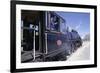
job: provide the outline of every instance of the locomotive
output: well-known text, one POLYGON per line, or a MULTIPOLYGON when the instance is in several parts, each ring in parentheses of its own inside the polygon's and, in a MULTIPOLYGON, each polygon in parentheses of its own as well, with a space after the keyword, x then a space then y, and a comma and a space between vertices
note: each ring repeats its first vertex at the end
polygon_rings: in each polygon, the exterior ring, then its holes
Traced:
POLYGON ((40 62, 57 61, 63 61, 67 60, 67 56, 71 55, 75 50, 81 46, 82 46, 82 40, 80 36, 77 31, 73 29, 74 30, 69 31, 68 26, 66 29, 66 21, 59 15, 55 12, 53 11, 38 11, 32 10, 34 11, 30 10, 22 10, 21 13, 21 61, 22 63, 33 62, 40 62))

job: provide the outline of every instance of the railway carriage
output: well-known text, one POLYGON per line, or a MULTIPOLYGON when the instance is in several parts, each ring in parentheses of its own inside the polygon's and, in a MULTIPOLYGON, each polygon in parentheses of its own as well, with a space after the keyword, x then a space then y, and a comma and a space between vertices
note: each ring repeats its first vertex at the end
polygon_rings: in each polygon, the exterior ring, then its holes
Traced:
POLYGON ((36 11, 26 10, 22 10, 21 13, 21 22, 22 20, 21 25, 21 61, 22 63, 33 62, 40 62, 57 61, 63 61, 67 60, 67 56, 68 56, 75 51, 78 47, 82 46, 82 42, 81 38, 78 33, 78 32, 74 30, 70 31, 68 29, 66 25, 66 21, 60 16, 55 12, 51 11, 36 11))

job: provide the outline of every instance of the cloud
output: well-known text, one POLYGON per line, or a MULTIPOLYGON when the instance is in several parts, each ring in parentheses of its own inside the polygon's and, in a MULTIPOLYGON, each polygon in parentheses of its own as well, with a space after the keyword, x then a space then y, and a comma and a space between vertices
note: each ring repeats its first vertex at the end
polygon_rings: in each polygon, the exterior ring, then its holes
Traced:
POLYGON ((88 32, 81 32, 80 34, 82 39, 85 39, 83 38, 87 35, 90 35, 90 33, 88 32))
POLYGON ((80 24, 75 27, 76 30, 80 28, 80 24))
POLYGON ((81 27, 82 22, 80 20, 79 24, 74 28, 77 30, 81 27))

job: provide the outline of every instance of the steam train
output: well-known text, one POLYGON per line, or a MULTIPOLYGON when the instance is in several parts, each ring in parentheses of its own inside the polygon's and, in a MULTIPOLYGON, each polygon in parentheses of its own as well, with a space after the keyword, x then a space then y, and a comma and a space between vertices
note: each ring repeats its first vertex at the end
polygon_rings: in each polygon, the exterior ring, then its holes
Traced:
POLYGON ((29 10, 22 10, 21 13, 21 61, 22 63, 33 62, 40 62, 57 61, 63 61, 67 60, 67 57, 65 57, 70 55, 75 51, 81 46, 82 46, 82 40, 80 36, 77 31, 73 29, 70 32, 68 26, 66 29, 66 21, 60 16, 55 12, 51 11, 37 11, 33 10, 35 11, 29 10))

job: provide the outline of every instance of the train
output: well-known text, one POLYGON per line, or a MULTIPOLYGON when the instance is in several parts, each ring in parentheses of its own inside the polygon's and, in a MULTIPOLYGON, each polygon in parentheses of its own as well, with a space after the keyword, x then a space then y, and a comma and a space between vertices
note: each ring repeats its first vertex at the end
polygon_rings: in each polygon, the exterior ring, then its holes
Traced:
POLYGON ((28 10, 22 10, 21 13, 21 61, 22 63, 35 62, 41 62, 58 61, 64 61, 68 59, 67 56, 69 56, 74 52, 81 46, 82 46, 82 40, 79 34, 76 30, 73 29, 69 31, 69 27, 67 27, 66 22, 66 20, 54 11, 44 11, 28 10))

